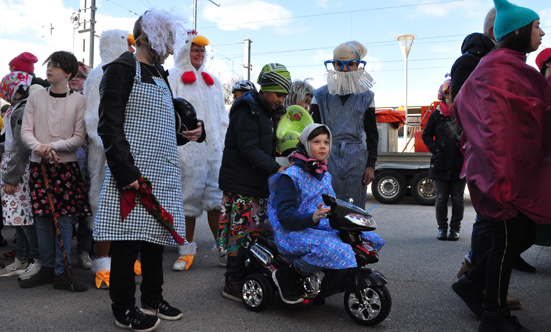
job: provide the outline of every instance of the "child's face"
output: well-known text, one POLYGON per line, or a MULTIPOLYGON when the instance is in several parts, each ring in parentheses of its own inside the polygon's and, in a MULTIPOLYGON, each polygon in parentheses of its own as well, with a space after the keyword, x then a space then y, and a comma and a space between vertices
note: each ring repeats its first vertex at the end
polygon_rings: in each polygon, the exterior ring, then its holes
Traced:
POLYGON ((60 66, 59 63, 53 61, 49 61, 47 64, 47 81, 53 85, 63 83, 64 80, 67 83, 71 75, 70 73, 66 73, 60 66))
POLYGON ((327 134, 320 134, 309 141, 310 145, 310 149, 312 154, 312 157, 320 162, 325 160, 329 157, 330 149, 330 143, 329 138, 327 134))
POLYGON ((306 95, 304 100, 298 103, 297 104, 297 105, 302 107, 306 110, 309 111, 312 99, 312 96, 306 95))

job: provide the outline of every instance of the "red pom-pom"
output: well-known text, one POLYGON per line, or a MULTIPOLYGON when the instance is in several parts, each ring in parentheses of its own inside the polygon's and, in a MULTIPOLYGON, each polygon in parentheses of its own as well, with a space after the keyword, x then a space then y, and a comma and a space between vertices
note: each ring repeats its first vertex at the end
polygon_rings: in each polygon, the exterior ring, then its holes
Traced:
POLYGON ((212 78, 209 74, 205 72, 201 72, 201 74, 203 78, 203 79, 207 85, 213 85, 214 83, 213 79, 212 78))
POLYGON ((188 71, 183 73, 182 78, 183 83, 188 84, 194 83, 196 81, 196 77, 193 71, 188 71))

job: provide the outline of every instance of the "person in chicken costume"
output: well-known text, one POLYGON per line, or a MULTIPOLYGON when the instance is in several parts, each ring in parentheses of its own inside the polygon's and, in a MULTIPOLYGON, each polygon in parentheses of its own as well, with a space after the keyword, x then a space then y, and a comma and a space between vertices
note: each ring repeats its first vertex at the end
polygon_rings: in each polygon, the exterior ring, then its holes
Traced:
MULTIPOLYGON (((88 170, 90 177, 89 199, 92 211, 92 215, 88 221, 88 225, 92 230, 98 207, 100 192, 104 177, 106 165, 106 159, 102 141, 97 132, 99 120, 99 115, 98 110, 100 102, 99 86, 103 75, 103 66, 113 61, 126 51, 134 52, 135 42, 133 36, 126 31, 114 29, 116 30, 107 30, 102 33, 99 42, 101 63, 94 68, 89 75, 84 86, 84 94, 86 107, 85 116, 85 121, 88 138, 88 170)), ((111 262, 111 258, 108 255, 110 247, 110 241, 101 241, 96 243, 97 259, 93 261, 92 268, 96 275, 96 286, 99 288, 108 288, 111 262)), ((136 266, 137 272, 139 272, 139 266, 136 266)))
MULTIPOLYGON (((208 39, 192 31, 184 37, 174 55, 174 68, 169 71, 169 83, 173 91, 174 97, 181 97, 193 105, 197 113, 197 118, 203 119, 208 139, 203 143, 190 142, 183 146, 178 147, 182 172, 183 202, 186 219, 186 238, 188 244, 179 247, 180 258, 173 264, 173 270, 177 271, 186 270, 191 266, 196 250, 196 245, 193 241, 196 219, 206 210, 209 227, 215 240, 217 235, 222 198, 222 192, 218 187, 218 177, 221 164, 224 140, 229 121, 228 113, 225 108, 222 85, 218 79, 207 72, 205 68, 206 56, 206 47, 209 43, 208 39)), ((220 252, 219 266, 225 266, 225 253, 220 252)))

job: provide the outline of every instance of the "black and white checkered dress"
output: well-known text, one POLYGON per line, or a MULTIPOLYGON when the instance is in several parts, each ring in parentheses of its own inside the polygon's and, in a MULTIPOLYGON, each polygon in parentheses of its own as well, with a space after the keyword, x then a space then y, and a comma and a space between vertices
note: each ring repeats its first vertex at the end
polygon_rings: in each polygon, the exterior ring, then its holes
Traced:
MULTIPOLYGON (((185 236, 185 225, 182 199, 181 174, 175 134, 175 119, 172 99, 168 86, 163 87, 153 84, 141 82, 141 67, 136 57, 136 73, 130 96, 125 111, 124 131, 136 166, 140 170, 141 174, 151 180, 153 187, 153 193, 158 199, 160 203, 174 218, 174 225, 177 232, 183 237, 185 236)), ((108 166, 100 194, 98 212, 95 220, 94 237, 95 241, 145 241, 161 245, 177 246, 169 232, 149 214, 138 199, 135 209, 121 222, 119 190, 108 166)))

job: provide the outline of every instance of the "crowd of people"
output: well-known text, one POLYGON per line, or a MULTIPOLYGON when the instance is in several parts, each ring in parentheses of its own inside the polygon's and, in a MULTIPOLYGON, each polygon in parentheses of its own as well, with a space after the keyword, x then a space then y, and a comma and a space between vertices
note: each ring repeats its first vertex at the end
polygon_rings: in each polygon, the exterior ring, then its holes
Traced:
MULTIPOLYGON (((184 272, 191 267, 198 248, 193 238, 198 217, 205 213, 221 266, 226 270, 222 296, 241 303, 241 290, 246 270, 244 244, 260 235, 273 234, 278 248, 293 263, 273 272, 272 278, 284 302, 294 304, 304 301, 296 280, 324 269, 345 269, 357 266, 351 246, 343 243, 324 217, 329 209, 323 206, 320 193, 329 193, 365 209, 366 187, 374 178, 378 139, 372 77, 364 70, 367 48, 357 41, 344 42, 333 50, 333 59, 326 61, 327 84, 315 90, 307 81, 291 80, 291 73, 279 62, 264 65, 255 83, 245 80, 235 82, 232 91, 235 101, 227 113, 220 81, 205 69, 207 38, 184 28, 184 19, 173 13, 153 8, 138 18, 131 33, 123 30, 105 30, 100 37, 101 63, 93 70, 68 51, 53 52, 45 61, 47 80, 35 76, 36 56, 26 51, 9 62, 10 73, 1 80, 0 96, 11 105, 2 108, 4 145, 1 167, 2 225, 15 227, 17 246, 13 254, 3 254, 14 261, 0 271, 0 276, 17 276, 22 289, 53 283, 55 290, 87 291, 86 283, 71 276, 72 239, 76 237, 79 266, 95 271, 95 287, 108 289, 116 326, 137 331, 152 331, 164 320, 181 320, 183 313, 163 299, 163 254, 166 246, 178 248, 179 257, 171 269, 184 272), (292 150, 278 151, 276 129, 290 107, 299 107, 315 123, 286 138, 294 141, 292 150), (136 304, 135 274, 142 274, 140 308, 136 304), (162 65, 173 54, 176 66, 167 72, 162 65)), ((467 36, 460 57, 451 69, 451 76, 438 89, 439 106, 429 119, 422 139, 433 154, 429 175, 437 185, 436 214, 439 240, 458 240, 464 207, 463 192, 467 184, 477 216, 472 233, 471 248, 452 288, 481 320, 480 331, 527 331, 509 311, 521 302, 507 294, 512 267, 532 269, 519 255, 534 243, 534 225, 551 223, 549 195, 544 194, 551 181, 549 158, 551 147, 549 137, 551 50, 546 48, 535 60, 540 72, 526 64, 526 54, 538 49, 543 35, 536 12, 501 0, 494 0, 495 6, 486 17, 484 32, 467 36), (448 227, 447 202, 451 196, 453 206, 448 227)), ((361 235, 379 251, 386 241, 372 231, 361 235)))

